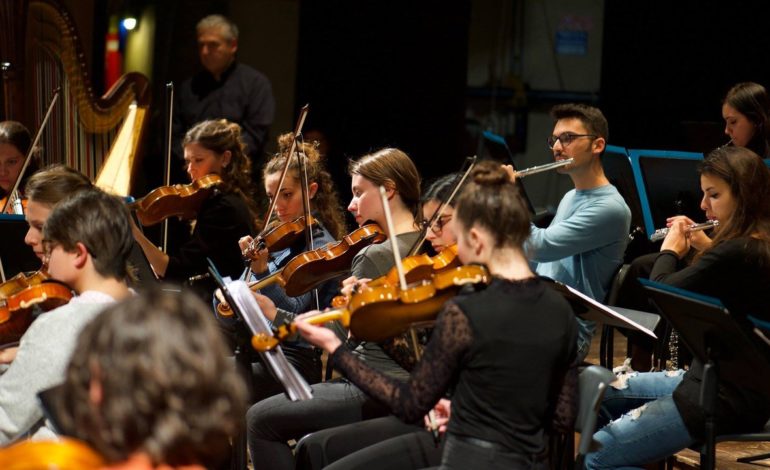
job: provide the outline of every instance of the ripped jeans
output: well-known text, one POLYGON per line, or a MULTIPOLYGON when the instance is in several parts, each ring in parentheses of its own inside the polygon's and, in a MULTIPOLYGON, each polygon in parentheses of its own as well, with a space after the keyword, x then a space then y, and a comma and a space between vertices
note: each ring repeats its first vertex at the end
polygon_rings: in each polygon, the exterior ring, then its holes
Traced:
POLYGON ((596 452, 592 452, 587 455, 585 463, 587 469, 632 469, 641 468, 646 464, 663 459, 696 442, 689 434, 672 398, 672 393, 681 381, 684 370, 675 372, 635 373, 627 376, 627 382, 619 386, 616 382, 607 388, 600 412, 600 422, 609 423, 594 434, 593 439, 602 445, 596 452))

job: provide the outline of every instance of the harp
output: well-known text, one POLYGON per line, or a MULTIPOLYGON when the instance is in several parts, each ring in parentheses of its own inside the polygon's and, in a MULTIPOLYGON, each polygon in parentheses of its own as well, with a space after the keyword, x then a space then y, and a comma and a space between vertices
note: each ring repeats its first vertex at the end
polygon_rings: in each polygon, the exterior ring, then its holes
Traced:
POLYGON ((10 109, 14 114, 12 118, 24 122, 31 130, 36 127, 54 90, 58 87, 62 88, 61 105, 53 115, 41 142, 44 164, 64 163, 84 173, 102 189, 120 195, 129 195, 141 155, 142 143, 149 118, 150 90, 149 79, 138 73, 129 73, 123 76, 102 96, 96 96, 90 80, 82 42, 73 19, 64 7, 54 0, 2 0, 0 4, 0 29, 9 28, 0 39, 12 41, 3 46, 1 61, 10 62, 11 71, 5 70, 4 78, 6 119, 10 109))

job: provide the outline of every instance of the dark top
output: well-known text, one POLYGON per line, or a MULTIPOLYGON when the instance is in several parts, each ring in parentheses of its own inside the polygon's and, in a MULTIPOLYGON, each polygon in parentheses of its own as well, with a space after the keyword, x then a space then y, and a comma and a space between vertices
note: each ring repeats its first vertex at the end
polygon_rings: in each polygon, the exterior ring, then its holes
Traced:
POLYGON ((355 358, 346 348, 339 348, 333 355, 336 364, 349 379, 369 394, 389 405, 394 413, 406 421, 416 421, 426 413, 452 384, 456 384, 448 431, 456 435, 468 436, 494 442, 514 452, 526 454, 538 454, 546 448, 545 426, 550 422, 552 407, 566 371, 576 353, 577 323, 571 308, 565 299, 539 278, 522 281, 508 281, 496 278, 485 290, 462 295, 447 303, 437 319, 435 328, 421 360, 415 367, 408 382, 400 383, 374 370, 355 358))
MULTIPOLYGON (((183 244, 176 255, 170 256, 165 279, 185 282, 192 276, 208 273, 207 257, 210 257, 221 274, 236 279, 242 274, 244 267, 238 241, 243 236, 254 233, 253 219, 245 202, 240 196, 215 190, 212 194, 201 206, 190 239, 183 244)), ((195 290, 208 302, 211 298, 215 289, 215 283, 209 279, 193 283, 195 290)))
MULTIPOLYGON (((267 137, 268 129, 274 118, 275 110, 275 102, 270 81, 261 73, 246 65, 234 62, 222 75, 218 82, 208 71, 203 70, 183 82, 177 94, 173 119, 174 151, 181 162, 181 142, 186 132, 195 124, 206 119, 226 119, 242 126, 242 137, 247 146, 246 152, 254 163, 261 162, 263 150, 267 137)), ((261 165, 253 170, 259 172, 261 165)))
MULTIPOLYGON (((363 341, 358 344, 354 353, 374 368, 392 377, 405 381, 409 375, 408 371, 415 364, 412 354, 406 342, 401 338, 395 338, 384 343, 378 343, 363 341)), ((394 265, 394 259, 391 240, 387 240, 379 244, 373 244, 364 248, 354 257, 351 267, 351 274, 359 279, 366 278, 374 280, 388 273, 394 265)), ((420 236, 420 232, 407 232, 396 236, 397 243, 401 257, 405 257, 408 252, 420 236)))
MULTIPOLYGON (((770 320, 767 307, 770 303, 770 265, 763 259, 760 249, 764 242, 749 238, 740 238, 723 242, 707 251, 689 267, 675 272, 678 259, 672 250, 661 252, 655 262, 650 279, 720 299, 725 306, 740 322, 745 324, 745 315, 752 315, 762 320, 770 320)), ((716 411, 716 433, 748 432, 761 429, 770 417, 770 397, 765 397, 744 388, 739 384, 720 381, 716 411)), ((674 401, 691 435, 697 439, 702 438, 704 429, 704 415, 698 404, 702 374, 702 364, 695 359, 690 369, 685 374, 682 381, 673 394, 674 401)))

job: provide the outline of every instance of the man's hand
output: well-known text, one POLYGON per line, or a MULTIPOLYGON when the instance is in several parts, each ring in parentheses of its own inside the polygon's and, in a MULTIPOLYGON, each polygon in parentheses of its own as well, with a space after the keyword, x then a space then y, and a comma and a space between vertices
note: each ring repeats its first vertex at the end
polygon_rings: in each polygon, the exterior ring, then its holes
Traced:
POLYGON ((343 343, 341 341, 333 331, 324 327, 311 324, 306 318, 317 314, 321 312, 316 310, 299 315, 295 320, 295 324, 300 334, 309 342, 314 345, 327 351, 330 355, 343 343))

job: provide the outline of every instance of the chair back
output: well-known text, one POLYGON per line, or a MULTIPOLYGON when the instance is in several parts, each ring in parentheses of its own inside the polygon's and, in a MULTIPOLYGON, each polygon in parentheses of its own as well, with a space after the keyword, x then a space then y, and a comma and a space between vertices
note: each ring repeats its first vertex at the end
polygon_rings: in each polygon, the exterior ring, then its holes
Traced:
POLYGON ((592 365, 580 372, 579 379, 579 402, 578 415, 575 426, 576 431, 581 433, 580 442, 578 448, 578 456, 581 457, 588 453, 596 425, 598 412, 607 386, 615 379, 615 375, 609 370, 603 367, 592 365))

